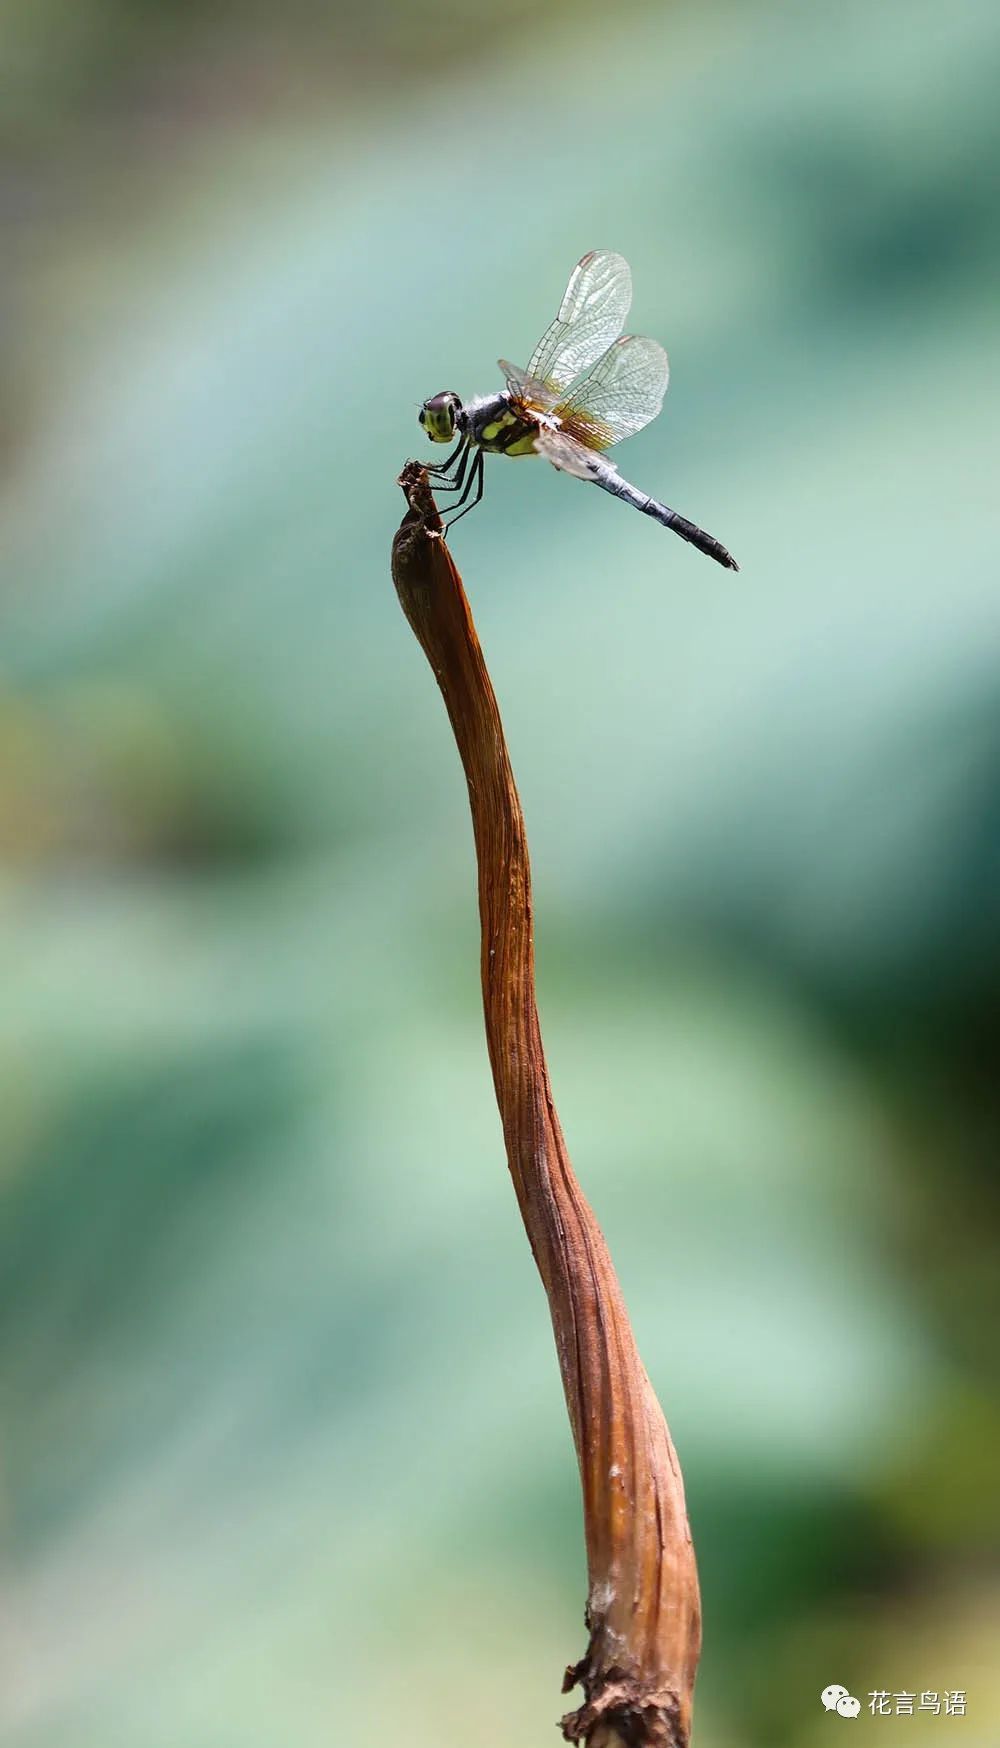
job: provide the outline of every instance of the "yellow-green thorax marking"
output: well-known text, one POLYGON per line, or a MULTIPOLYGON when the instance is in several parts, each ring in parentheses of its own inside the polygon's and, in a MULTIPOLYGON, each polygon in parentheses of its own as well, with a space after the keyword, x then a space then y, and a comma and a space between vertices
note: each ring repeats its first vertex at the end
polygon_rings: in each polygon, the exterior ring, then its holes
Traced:
POLYGON ((486 452, 506 455, 511 457, 534 454, 534 439, 538 429, 538 423, 513 404, 508 394, 503 393, 467 404, 462 410, 469 438, 486 452))

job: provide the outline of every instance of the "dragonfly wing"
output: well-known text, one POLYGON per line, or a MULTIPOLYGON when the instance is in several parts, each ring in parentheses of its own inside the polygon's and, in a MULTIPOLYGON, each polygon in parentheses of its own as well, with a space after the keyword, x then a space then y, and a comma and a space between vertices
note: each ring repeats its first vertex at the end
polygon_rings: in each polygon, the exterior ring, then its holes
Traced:
POLYGON ((609 470, 615 471, 612 464, 594 454, 592 450, 565 432, 543 429, 536 434, 534 445, 536 452, 548 459, 555 468, 581 479, 592 481, 609 470))
POLYGON ((506 380, 509 389, 521 399, 544 409, 551 409, 559 398, 561 391, 535 377, 504 359, 498 359, 498 365, 506 380))
POLYGON ((563 390, 596 362, 621 332, 631 304, 631 274, 627 261, 618 253, 597 250, 584 256, 573 270, 557 316, 538 343, 528 363, 526 375, 563 390))
POLYGON ((591 448, 604 449, 641 430, 659 414, 668 385, 669 367, 666 351, 653 339, 626 335, 612 344, 602 358, 577 382, 553 410, 566 433, 591 448))

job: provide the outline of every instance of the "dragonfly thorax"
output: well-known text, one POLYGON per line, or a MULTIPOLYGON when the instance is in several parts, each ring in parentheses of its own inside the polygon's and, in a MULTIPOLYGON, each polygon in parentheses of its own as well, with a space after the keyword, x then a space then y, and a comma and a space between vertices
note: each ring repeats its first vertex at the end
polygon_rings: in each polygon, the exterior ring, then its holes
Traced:
POLYGON ((533 439, 539 427, 539 417, 533 413, 526 417, 524 411, 508 391, 491 396, 478 398, 463 406, 461 426, 472 442, 485 451, 509 456, 534 453, 533 439))

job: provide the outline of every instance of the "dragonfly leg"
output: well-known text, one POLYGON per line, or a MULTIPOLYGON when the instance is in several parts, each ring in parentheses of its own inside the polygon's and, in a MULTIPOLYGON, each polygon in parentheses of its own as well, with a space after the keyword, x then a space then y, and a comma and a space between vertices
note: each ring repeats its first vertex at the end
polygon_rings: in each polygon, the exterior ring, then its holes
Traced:
POLYGON ((432 483, 435 491, 458 491, 463 487, 471 453, 470 447, 465 446, 460 456, 452 479, 443 478, 444 470, 429 469, 428 472, 432 474, 432 483))
POLYGON ((431 476, 440 477, 450 473, 457 463, 459 469, 463 469, 468 453, 468 447, 467 438, 463 435, 456 447, 443 463, 435 465, 425 464, 425 471, 431 476))
POLYGON ((469 479, 460 498, 450 507, 450 519, 445 525, 445 532, 449 531, 459 519, 478 505, 482 498, 484 490, 484 469, 485 455, 483 449, 477 449, 469 479), (475 495, 472 501, 463 508, 459 508, 473 487, 475 484, 475 495), (455 510, 458 514, 451 514, 455 510))

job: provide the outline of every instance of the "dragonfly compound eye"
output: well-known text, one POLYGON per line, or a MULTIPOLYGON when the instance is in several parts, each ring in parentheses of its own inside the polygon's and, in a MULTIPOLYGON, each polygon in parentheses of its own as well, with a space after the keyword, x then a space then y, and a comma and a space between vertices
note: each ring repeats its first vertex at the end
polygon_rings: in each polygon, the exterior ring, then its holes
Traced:
POLYGON ((433 441, 444 443, 451 442, 455 432, 455 407, 460 404, 458 397, 450 392, 443 392, 425 401, 419 416, 420 422, 433 441))

